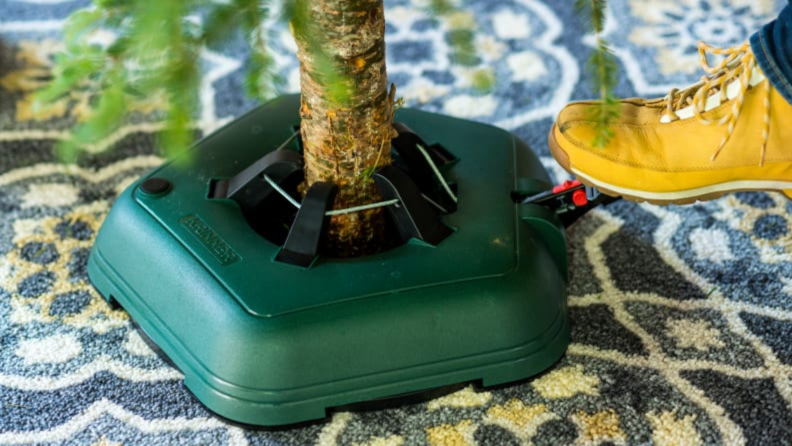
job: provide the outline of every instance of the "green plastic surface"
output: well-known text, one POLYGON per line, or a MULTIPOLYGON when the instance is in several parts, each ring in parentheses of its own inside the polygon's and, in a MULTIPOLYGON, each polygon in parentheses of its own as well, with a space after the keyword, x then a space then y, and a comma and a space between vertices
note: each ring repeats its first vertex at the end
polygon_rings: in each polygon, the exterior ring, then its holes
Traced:
POLYGON ((461 160, 445 174, 459 185, 459 210, 442 220, 456 231, 437 247, 412 242, 379 255, 346 260, 321 258, 307 269, 273 261, 279 248, 252 231, 235 201, 207 199, 210 180, 231 177, 285 140, 298 122, 299 97, 286 96, 258 108, 198 143, 186 162, 169 163, 147 175, 169 179, 173 188, 161 195, 142 194, 136 182, 117 199, 100 232, 87 266, 92 281, 105 298, 119 302, 184 373, 186 386, 211 410, 238 423, 275 426, 322 418, 333 407, 464 382, 496 385, 525 378, 548 368, 563 354, 570 339, 566 303, 566 244, 563 229, 555 213, 539 206, 513 204, 511 192, 537 192, 550 186, 546 172, 531 151, 510 133, 493 127, 410 109, 400 110, 396 116, 429 143, 439 142, 461 160))

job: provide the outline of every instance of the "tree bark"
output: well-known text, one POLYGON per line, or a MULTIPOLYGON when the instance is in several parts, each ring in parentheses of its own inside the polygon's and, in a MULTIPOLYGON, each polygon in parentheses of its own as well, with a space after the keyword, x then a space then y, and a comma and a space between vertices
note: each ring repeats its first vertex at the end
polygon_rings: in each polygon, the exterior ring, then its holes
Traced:
MULTIPOLYGON (((301 130, 305 160, 306 188, 317 181, 330 181, 339 187, 334 209, 342 209, 378 202, 381 198, 371 177, 375 168, 391 163, 390 153, 394 100, 387 87, 384 34, 385 24, 382 0, 296 0, 296 18, 291 24, 301 65, 301 130)), ((330 222, 328 248, 336 255, 345 257, 364 255, 376 252, 384 245, 384 208, 370 210, 333 216, 330 222)))

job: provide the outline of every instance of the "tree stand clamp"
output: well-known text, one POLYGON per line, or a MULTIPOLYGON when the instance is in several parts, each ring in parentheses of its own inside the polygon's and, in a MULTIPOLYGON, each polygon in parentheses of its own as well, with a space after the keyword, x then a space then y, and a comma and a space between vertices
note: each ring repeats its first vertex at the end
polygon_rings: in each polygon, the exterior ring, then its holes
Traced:
POLYGON ((303 182, 301 145, 293 126, 298 122, 299 97, 293 94, 265 104, 197 143, 184 161, 164 164, 126 189, 114 205, 98 235, 88 263, 89 278, 104 298, 123 307, 160 352, 184 373, 184 384, 206 407, 222 417, 245 425, 280 426, 325 418, 331 411, 389 399, 469 383, 484 387, 525 379, 548 368, 562 356, 570 340, 566 303, 567 265, 564 227, 594 205, 610 199, 576 182, 553 187, 545 170, 525 144, 506 131, 485 125, 409 109, 399 110, 392 150, 394 164, 370 173, 384 200, 370 205, 386 207, 388 233, 396 246, 376 255, 347 259, 331 258, 320 251, 327 221, 333 213, 353 212, 357 209, 332 209, 336 186, 317 182, 301 197, 296 188, 303 182), (258 130, 264 123, 269 131, 262 135, 258 130))

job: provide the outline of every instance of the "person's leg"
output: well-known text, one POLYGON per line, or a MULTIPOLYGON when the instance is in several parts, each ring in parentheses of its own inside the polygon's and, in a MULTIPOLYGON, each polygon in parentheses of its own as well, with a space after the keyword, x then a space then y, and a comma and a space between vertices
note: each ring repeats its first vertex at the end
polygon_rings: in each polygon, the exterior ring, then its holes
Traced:
POLYGON ((787 101, 792 103, 792 0, 790 0, 790 4, 785 7, 775 21, 770 22, 749 38, 751 47, 755 55, 757 63, 770 82, 787 101))
POLYGON ((747 42, 734 48, 721 50, 702 45, 702 53, 719 54, 726 57, 716 67, 707 66, 707 57, 701 57, 708 74, 698 83, 683 89, 674 89, 664 98, 650 99, 635 98, 622 100, 620 117, 608 129, 613 136, 603 148, 595 145, 597 100, 568 104, 559 114, 548 138, 549 149, 559 163, 586 184, 596 186, 606 194, 659 203, 686 203, 714 198, 729 192, 745 190, 778 190, 792 197, 792 46, 792 0, 777 20, 763 28, 753 40, 755 51, 747 42))

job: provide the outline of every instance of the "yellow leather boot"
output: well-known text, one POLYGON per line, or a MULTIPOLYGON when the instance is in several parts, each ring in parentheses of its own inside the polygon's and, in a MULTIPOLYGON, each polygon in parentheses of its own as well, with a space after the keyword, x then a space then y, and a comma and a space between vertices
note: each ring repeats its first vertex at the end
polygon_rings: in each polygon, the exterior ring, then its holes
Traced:
POLYGON ((706 74, 698 83, 681 90, 674 89, 666 97, 648 100, 637 98, 621 100, 621 116, 610 128, 614 135, 604 147, 594 147, 595 129, 590 108, 598 105, 596 101, 571 103, 561 111, 549 135, 549 146, 557 161, 584 183, 598 187, 602 192, 635 200, 657 203, 689 203, 718 197, 728 192, 750 190, 780 190, 792 198, 792 107, 768 82, 757 65, 749 43, 734 48, 716 49, 700 43, 699 49, 706 74), (711 67, 707 61, 707 53, 718 54, 725 57, 721 63, 711 67))

